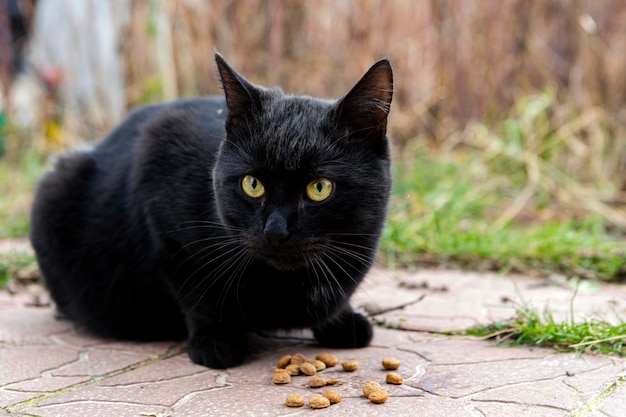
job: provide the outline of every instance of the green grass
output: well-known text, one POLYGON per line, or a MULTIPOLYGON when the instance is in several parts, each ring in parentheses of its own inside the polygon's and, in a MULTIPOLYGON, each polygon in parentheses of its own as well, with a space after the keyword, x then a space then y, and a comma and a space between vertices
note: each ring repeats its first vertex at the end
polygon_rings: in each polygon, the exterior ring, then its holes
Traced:
MULTIPOLYGON (((606 221, 595 214, 574 220, 570 219, 526 222, 498 222, 498 216, 505 211, 511 200, 507 195, 511 189, 495 175, 490 176, 478 156, 457 155, 454 159, 443 156, 435 158, 418 154, 410 167, 397 166, 396 183, 389 216, 381 244, 381 251, 387 262, 393 265, 405 265, 434 264, 476 269, 548 273, 558 272, 571 276, 609 280, 623 278, 626 272, 624 265, 626 242, 619 236, 611 236, 607 231, 606 221)), ((541 209, 537 207, 536 217, 541 217, 541 209)))
POLYGON ((582 113, 568 102, 558 98, 553 90, 548 90, 520 99, 509 118, 489 126, 481 123, 473 123, 441 145, 439 151, 419 146, 427 140, 417 138, 395 158, 395 185, 390 214, 381 244, 382 254, 389 264, 415 266, 424 264, 447 265, 472 269, 487 269, 541 274, 557 272, 570 276, 614 280, 625 278, 626 230, 626 210, 618 197, 624 170, 625 142, 614 139, 614 124, 601 112, 593 110, 582 113))
POLYGON ((31 255, 20 252, 10 252, 8 253, 0 253, 0 289, 5 287, 9 281, 19 270, 32 267, 36 265, 36 259, 31 255))
POLYGON ((600 320, 590 320, 580 323, 576 323, 572 320, 561 322, 557 322, 548 308, 541 313, 524 306, 517 309, 517 317, 511 321, 496 322, 486 326, 480 326, 460 331, 444 332, 450 335, 463 335, 494 340, 499 344, 550 347, 562 352, 571 351, 626 356, 626 323, 622 321, 618 324, 613 324, 600 320))
POLYGON ((28 235, 30 207, 34 190, 36 183, 43 173, 45 168, 42 158, 32 153, 26 153, 16 161, 10 161, 5 158, 0 158, 0 239, 23 237, 28 235))

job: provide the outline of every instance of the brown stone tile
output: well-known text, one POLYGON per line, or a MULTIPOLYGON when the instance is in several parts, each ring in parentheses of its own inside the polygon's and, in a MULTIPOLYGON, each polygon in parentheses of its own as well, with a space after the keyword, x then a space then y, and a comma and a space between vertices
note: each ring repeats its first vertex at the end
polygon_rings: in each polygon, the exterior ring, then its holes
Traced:
POLYGON ((559 408, 555 408, 512 403, 508 402, 497 402, 493 403, 478 403, 474 405, 474 409, 479 413, 485 417, 559 417, 563 417, 569 414, 564 410, 559 408))
POLYGON ((8 390, 29 392, 33 393, 48 392, 54 392, 86 381, 90 379, 90 376, 70 377, 63 377, 53 376, 48 373, 46 373, 40 377, 29 380, 7 385, 4 387, 8 390))
POLYGON ((610 360, 604 357, 580 357, 574 354, 554 354, 542 359, 523 359, 465 364, 443 365, 429 365, 424 376, 419 381, 407 383, 412 386, 434 394, 457 398, 508 385, 564 377, 567 372, 577 373, 596 369, 606 365, 610 360))
MULTIPOLYGON (((429 417, 443 415, 429 412, 422 414, 420 406, 425 399, 416 397, 390 397, 386 403, 378 405, 372 403, 364 397, 343 398, 341 403, 333 405, 325 409, 317 410, 310 409, 308 405, 308 399, 316 394, 286 386, 261 386, 252 388, 244 386, 232 386, 234 387, 199 393, 189 398, 186 403, 173 408, 175 417, 195 417, 200 415, 215 416, 272 416, 308 415, 323 416, 367 416, 378 415, 411 416, 417 415, 429 417), (293 392, 301 392, 307 400, 307 404, 299 408, 291 408, 286 406, 284 402, 287 395, 293 392), (420 413, 416 415, 415 411, 420 409, 420 413)), ((458 413, 450 412, 444 415, 448 417, 462 416, 461 409, 457 409, 458 413)), ((438 408, 439 412, 455 407, 452 403, 438 408)))
POLYGON ((193 393, 206 391, 226 386, 223 380, 216 371, 207 370, 206 372, 167 379, 158 380, 154 382, 143 381, 127 384, 122 383, 114 378, 95 384, 87 386, 83 388, 43 402, 40 406, 48 406, 53 404, 72 403, 125 403, 164 406, 172 406, 193 393))
POLYGON ((579 407, 583 404, 582 399, 577 391, 563 383, 563 377, 557 377, 555 379, 516 384, 492 389, 489 389, 472 396, 472 400, 488 402, 512 402, 521 405, 549 407, 566 411, 570 411, 579 407))
POLYGON ((185 376, 195 375, 201 373, 213 373, 206 378, 215 378, 222 372, 217 370, 212 370, 203 366, 195 364, 189 359, 186 352, 177 356, 155 362, 150 364, 99 382, 99 386, 114 386, 131 385, 152 382, 175 380, 185 376))
MULTIPOLYGON (((46 307, 34 307, 12 306, 10 310, 4 309, 0 315, 0 342, 11 344, 51 344, 50 336, 72 330, 72 325, 69 321, 61 320, 56 320, 53 316, 53 312, 52 308, 46 307)), ((3 290, 0 294, 7 294, 3 290)))
POLYGON ((97 376, 104 375, 111 372, 121 370, 132 365, 137 364, 150 358, 148 354, 131 353, 127 352, 97 350, 93 349, 81 353, 80 358, 78 361, 56 369, 50 373, 55 376, 85 376, 83 375, 97 376))
POLYGON ((468 338, 453 338, 440 335, 427 338, 422 337, 416 333, 411 333, 410 337, 416 341, 411 344, 403 345, 402 349, 409 349, 417 352, 433 364, 462 364, 519 359, 523 359, 542 358, 553 354, 554 350, 538 348, 518 347, 495 346, 493 342, 468 338))
POLYGON ((45 371, 49 371, 53 372, 63 366, 68 366, 78 360, 79 356, 78 352, 72 349, 55 346, 4 346, 0 348, 0 386, 29 379, 37 378, 45 371))
POLYGON ((38 406, 24 409, 22 412, 29 415, 35 415, 43 417, 93 416, 130 417, 149 416, 153 416, 157 417, 166 416, 166 408, 157 406, 150 406, 139 404, 132 404, 124 402, 108 402, 110 401, 98 402, 86 401, 82 402, 64 403, 45 406, 38 406))

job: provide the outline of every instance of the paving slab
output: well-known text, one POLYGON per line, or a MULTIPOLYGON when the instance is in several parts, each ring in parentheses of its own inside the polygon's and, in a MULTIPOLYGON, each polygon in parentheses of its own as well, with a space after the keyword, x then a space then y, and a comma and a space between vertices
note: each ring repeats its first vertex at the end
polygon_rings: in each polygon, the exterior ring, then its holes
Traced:
POLYGON ((362 349, 334 350, 317 346, 310 331, 254 335, 253 352, 241 367, 215 371, 192 363, 187 357, 184 342, 135 343, 103 339, 84 333, 70 322, 55 318, 53 306, 32 300, 45 299, 45 294, 0 291, 0 415, 53 417, 78 416, 156 417, 177 416, 376 416, 532 416, 621 417, 626 415, 626 359, 600 355, 561 353, 541 348, 495 346, 489 341, 447 336, 435 333, 514 317, 516 304, 522 302, 539 309, 549 305, 556 317, 569 318, 573 304, 575 319, 626 317, 626 286, 618 284, 592 285, 575 291, 570 282, 558 277, 543 279, 522 276, 440 270, 412 272, 374 269, 353 299, 354 307, 369 315, 377 325, 372 346, 362 349), (297 376, 287 385, 274 385, 271 380, 276 361, 282 356, 299 352, 311 357, 323 352, 333 353, 341 359, 358 359, 360 368, 348 373, 338 366, 321 371, 323 378, 340 380, 333 388, 342 395, 341 403, 319 410, 286 407, 285 396, 296 391, 309 398, 324 391, 308 387, 308 377, 297 376), (387 385, 380 359, 389 355, 401 359, 402 385, 387 385), (373 404, 361 394, 364 382, 376 380, 390 393, 386 404, 373 404))

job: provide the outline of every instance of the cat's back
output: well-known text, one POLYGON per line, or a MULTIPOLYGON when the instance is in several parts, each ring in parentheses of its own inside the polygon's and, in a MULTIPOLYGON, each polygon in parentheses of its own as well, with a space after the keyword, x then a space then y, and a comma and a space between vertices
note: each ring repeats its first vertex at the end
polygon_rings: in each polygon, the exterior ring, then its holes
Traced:
MULTIPOLYGON (((224 122, 227 112, 223 97, 207 96, 139 107, 134 110, 96 146, 90 149, 70 152, 58 159, 53 170, 42 178, 35 195, 32 212, 31 240, 37 252, 44 253, 53 249, 63 251, 65 245, 81 245, 85 239, 91 240, 95 234, 88 231, 100 225, 108 232, 114 234, 107 223, 122 225, 128 218, 129 202, 133 200, 131 183, 136 175, 148 169, 140 165, 152 164, 157 157, 162 159, 156 163, 161 167, 175 162, 164 153, 164 143, 169 142, 182 148, 190 146, 205 151, 206 157, 212 160, 224 135, 224 122), (171 141, 171 135, 180 135, 178 140, 171 141), (190 141, 198 142, 190 145, 190 141)), ((181 152, 178 148, 171 152, 181 152)))
POLYGON ((207 140, 224 137, 224 124, 227 113, 224 97, 218 96, 206 96, 185 99, 181 99, 166 103, 150 104, 138 107, 131 111, 125 120, 109 133, 93 151, 94 157, 99 158, 106 158, 111 155, 115 161, 126 155, 130 155, 129 151, 139 139, 146 136, 146 128, 166 122, 173 117, 184 119, 194 126, 190 127, 205 131, 207 140))

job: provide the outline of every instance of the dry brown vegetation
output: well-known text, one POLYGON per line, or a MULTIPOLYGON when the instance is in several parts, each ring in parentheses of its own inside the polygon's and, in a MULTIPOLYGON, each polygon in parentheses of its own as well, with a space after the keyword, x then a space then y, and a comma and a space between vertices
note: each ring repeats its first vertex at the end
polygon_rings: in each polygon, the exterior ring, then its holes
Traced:
POLYGON ((612 133, 613 123, 625 125, 626 87, 626 3, 619 0, 515 0, 503 2, 487 2, 467 0, 391 1, 379 0, 323 0, 308 2, 303 0, 181 1, 164 2, 133 1, 130 22, 124 44, 128 86, 128 102, 132 105, 147 99, 168 99, 181 95, 217 93, 211 51, 216 47, 238 69, 258 83, 281 85, 286 91, 323 96, 341 95, 377 58, 391 57, 396 79, 392 128, 396 141, 403 142, 422 133, 437 144, 471 120, 500 120, 510 115, 512 106, 521 98, 550 86, 557 90, 557 101, 572 105, 579 114, 596 107, 605 113, 597 121, 612 133))
POLYGON ((309 1, 300 0, 218 0, 162 2, 156 9, 153 2, 133 2, 125 52, 129 104, 195 94, 218 93, 210 50, 217 49, 239 70, 257 84, 281 85, 285 91, 323 96, 336 96, 344 93, 376 59, 389 56, 394 67, 395 93, 390 128, 395 144, 402 148, 426 147, 432 152, 448 153, 452 149, 479 150, 488 161, 503 161, 523 173, 526 183, 507 209, 496 215, 502 224, 512 219, 537 218, 533 209, 527 214, 528 204, 542 192, 558 203, 550 216, 572 216, 590 212, 599 214, 611 223, 626 230, 626 218, 618 206, 623 206, 621 188, 626 150, 623 139, 626 131, 626 3, 619 0, 516 0, 497 2, 462 0, 394 1, 377 0, 309 1))

